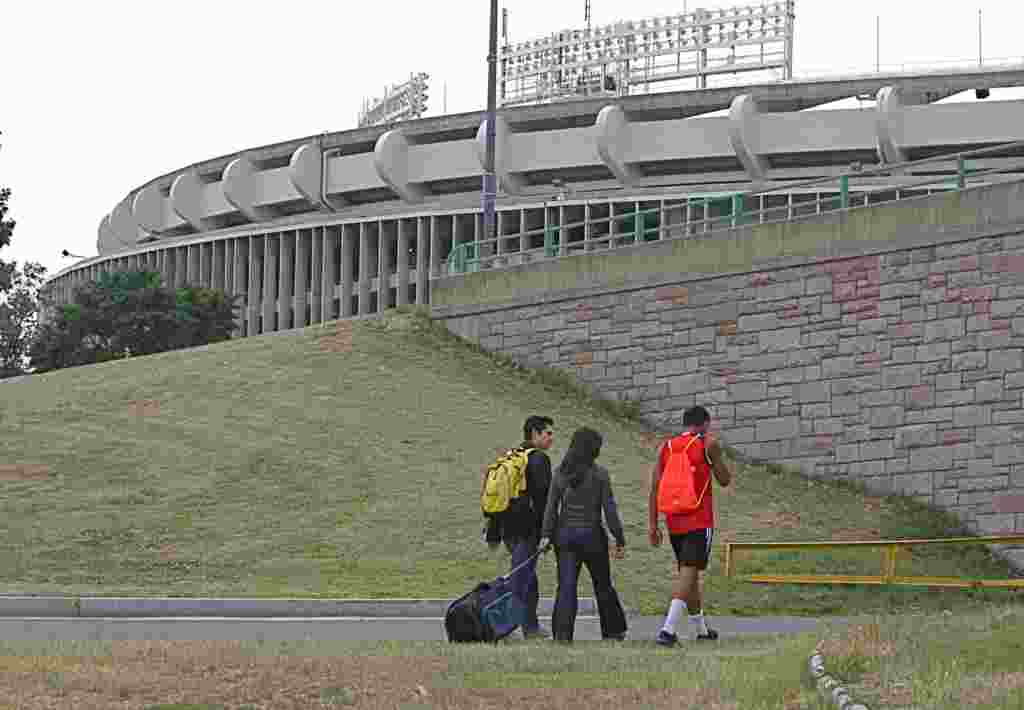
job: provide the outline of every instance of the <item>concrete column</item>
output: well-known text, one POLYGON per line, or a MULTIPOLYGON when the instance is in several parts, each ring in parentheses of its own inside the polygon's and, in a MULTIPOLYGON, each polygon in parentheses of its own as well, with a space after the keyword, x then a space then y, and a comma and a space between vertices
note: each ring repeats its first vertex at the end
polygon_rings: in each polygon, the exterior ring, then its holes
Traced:
POLYGON ((248 272, 249 238, 240 238, 232 240, 232 271, 231 294, 240 294, 244 297, 238 302, 240 310, 236 330, 236 334, 251 334, 251 331, 246 331, 246 316, 249 301, 248 282, 246 277, 248 272))
POLYGON ((322 236, 323 228, 314 228, 311 237, 311 261, 310 265, 311 273, 310 306, 310 323, 315 324, 323 322, 322 301, 323 241, 322 236))
POLYGON ((563 204, 560 204, 558 208, 558 225, 559 229, 558 233, 559 237, 559 256, 567 256, 569 252, 569 235, 564 225, 566 224, 565 213, 565 208, 563 204))
POLYGON ((187 246, 187 264, 186 281, 189 286, 195 286, 199 285, 199 245, 195 244, 191 244, 187 246))
POLYGON ((622 185, 627 186, 634 184, 641 176, 638 170, 624 159, 625 148, 628 146, 629 120, 622 108, 616 105, 605 106, 599 113, 595 125, 595 136, 599 157, 622 185))
POLYGON ((397 263, 397 274, 396 307, 408 304, 409 270, 410 229, 415 230, 416 220, 403 219, 398 222, 397 263))
POLYGON ((263 311, 263 333, 274 332, 279 329, 278 325, 275 321, 276 307, 278 296, 278 259, 281 234, 264 234, 263 297, 262 301, 263 311))
POLYGON ((416 218, 417 260, 416 295, 416 305, 423 305, 428 302, 429 292, 429 281, 430 277, 429 262, 430 255, 429 248, 429 218, 425 217, 416 218))
POLYGON ((259 320, 259 313, 262 290, 262 283, 261 276, 263 261, 263 241, 265 237, 250 236, 248 240, 247 256, 248 274, 249 282, 247 292, 247 310, 248 320, 247 335, 252 336, 260 333, 259 320))
POLYGON ((880 89, 876 95, 876 118, 875 123, 877 152, 882 164, 906 162, 906 153, 902 147, 904 112, 905 105, 923 104, 923 97, 910 92, 904 92, 899 86, 888 86, 880 89))
POLYGON ((211 287, 215 289, 225 290, 226 280, 225 267, 226 257, 227 241, 220 240, 211 244, 212 252, 212 268, 211 287))
POLYGON ((203 277, 203 283, 206 288, 214 288, 215 271, 216 243, 210 242, 202 246, 201 254, 204 259, 203 266, 201 270, 203 277))
POLYGON ((529 236, 525 233, 527 232, 526 221, 526 209, 520 209, 520 249, 521 259, 520 263, 522 263, 529 258, 526 254, 529 248, 529 236))
POLYGON ((207 244, 203 243, 198 245, 198 281, 198 285, 205 288, 209 282, 208 275, 212 271, 209 257, 207 249, 207 244))
POLYGON ((436 216, 429 216, 430 223, 429 236, 430 245, 429 252, 429 270, 431 278, 436 278, 440 276, 441 252, 441 238, 438 227, 439 218, 436 216))
POLYGON ((382 313, 392 305, 390 293, 392 270, 390 244, 394 241, 393 228, 394 222, 387 222, 378 220, 378 265, 377 272, 378 276, 377 285, 377 312, 382 313))
MULTIPOLYGON (((524 180, 519 176, 512 173, 507 169, 509 149, 509 144, 514 134, 503 117, 497 115, 495 123, 495 174, 501 189, 510 194, 519 194, 525 187, 524 180)), ((478 128, 475 147, 481 167, 485 167, 486 153, 486 141, 487 121, 485 117, 478 128)))
POLYGON ((504 230, 505 226, 506 211, 500 211, 496 213, 496 232, 497 240, 494 245, 492 253, 499 258, 492 260, 492 267, 505 264, 505 259, 502 258, 506 251, 505 236, 504 230))
POLYGON ((374 152, 374 165, 380 179, 397 195, 407 203, 421 202, 426 194, 424 187, 409 181, 409 152, 410 144, 401 128, 386 131, 377 141, 374 152))
POLYGON ((365 315, 369 313, 370 299, 370 280, 372 276, 371 265, 373 253, 371 235, 368 222, 361 222, 360 227, 359 270, 358 303, 358 315, 365 315))
MULTIPOLYGON (((225 295, 226 300, 230 301, 233 292, 232 288, 233 282, 235 239, 230 239, 223 242, 223 249, 221 253, 222 263, 223 268, 220 275, 221 287, 225 295)), ((236 336, 238 332, 238 319, 236 318, 234 327, 232 331, 232 336, 236 336)))
POLYGON ((339 270, 339 258, 338 251, 342 228, 338 226, 330 226, 322 228, 323 236, 322 303, 323 321, 329 321, 339 319, 339 309, 335 309, 334 302, 338 292, 339 270))
POLYGON ((759 134, 759 109, 755 98, 748 93, 734 97, 730 107, 728 122, 730 141, 737 158, 751 179, 756 183, 764 181, 768 173, 768 165, 764 158, 759 154, 757 141, 759 134))
POLYGON ((261 178, 251 160, 246 156, 241 156, 230 162, 223 171, 221 181, 222 190, 225 200, 251 222, 258 222, 273 219, 277 214, 275 210, 255 205, 260 196, 260 188, 261 178))
POLYGON ((183 288, 187 282, 187 247, 179 247, 175 249, 175 288, 183 288))
POLYGON ((309 264, 311 241, 315 232, 311 229, 302 229, 297 232, 295 278, 294 282, 295 300, 295 315, 293 327, 304 327, 309 324, 307 314, 309 287, 309 264))
POLYGON ((355 261, 355 254, 356 244, 360 234, 359 226, 354 224, 346 224, 341 226, 341 247, 339 271, 340 275, 340 318, 348 318, 353 315, 352 300, 356 266, 355 261))
POLYGON ((278 330, 290 330, 293 326, 292 312, 294 304, 295 232, 282 232, 279 237, 279 296, 277 301, 278 309, 278 330))

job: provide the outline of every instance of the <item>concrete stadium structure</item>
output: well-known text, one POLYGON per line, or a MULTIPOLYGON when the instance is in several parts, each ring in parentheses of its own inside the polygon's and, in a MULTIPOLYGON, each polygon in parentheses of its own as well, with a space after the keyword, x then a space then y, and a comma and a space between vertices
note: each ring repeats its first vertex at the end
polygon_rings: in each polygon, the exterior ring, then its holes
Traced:
MULTIPOLYGON (((482 222, 479 194, 484 148, 483 114, 471 112, 322 135, 249 150, 196 164, 155 179, 129 193, 99 224, 98 255, 56 273, 45 288, 56 303, 69 301, 73 286, 101 272, 145 263, 162 271, 169 283, 217 286, 244 297, 237 335, 248 335, 373 312, 408 302, 429 303, 429 281, 443 275, 445 261, 463 244, 480 241, 482 222)), ((569 256, 581 249, 613 247, 624 222, 610 220, 643 208, 657 210, 655 237, 673 236, 668 225, 715 215, 707 197, 769 187, 797 179, 834 176, 856 164, 874 166, 1024 139, 1024 101, 931 105, 935 101, 966 90, 1024 85, 1023 66, 910 75, 880 75, 778 83, 510 108, 498 112, 496 167, 500 179, 498 260, 484 265, 492 268, 534 259, 569 256), (853 96, 877 96, 877 106, 869 110, 802 110, 853 96), (544 233, 569 224, 555 250, 545 249, 544 233), (728 116, 699 117, 727 108, 728 116)), ((824 189, 811 187, 756 197, 757 207, 785 206, 789 215, 800 216, 800 203, 820 197, 824 189)), ((852 193, 886 186, 887 177, 852 178, 852 193)), ((955 160, 927 166, 931 175, 955 175, 955 160)), ((976 169, 1000 167, 1009 155, 978 160, 976 169)))

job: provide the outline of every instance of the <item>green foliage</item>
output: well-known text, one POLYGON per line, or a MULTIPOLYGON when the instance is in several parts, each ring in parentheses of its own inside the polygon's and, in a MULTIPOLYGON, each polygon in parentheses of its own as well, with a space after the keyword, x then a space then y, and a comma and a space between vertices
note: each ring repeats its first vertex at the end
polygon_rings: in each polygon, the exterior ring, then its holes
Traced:
POLYGON ((42 331, 31 349, 32 363, 38 370, 45 371, 76 365, 103 362, 124 357, 150 354, 227 340, 234 327, 234 313, 239 296, 227 297, 222 291, 191 286, 175 289, 163 288, 161 275, 156 271, 140 271, 105 273, 95 280, 75 290, 72 302, 54 310, 54 318, 42 331))
POLYGON ((37 263, 27 262, 19 270, 17 261, 9 265, 7 288, 0 288, 0 363, 0 378, 24 374, 28 359, 28 353, 38 327, 39 293, 46 271, 45 267, 37 263))

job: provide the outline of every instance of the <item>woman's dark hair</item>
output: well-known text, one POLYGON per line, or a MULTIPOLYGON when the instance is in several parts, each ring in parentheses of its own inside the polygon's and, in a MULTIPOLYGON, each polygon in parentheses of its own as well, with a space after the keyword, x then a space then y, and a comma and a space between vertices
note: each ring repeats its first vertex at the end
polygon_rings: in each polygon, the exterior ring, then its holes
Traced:
POLYGON ((574 432, 570 445, 559 467, 559 475, 563 477, 570 487, 575 488, 581 484, 585 476, 589 472, 598 456, 603 442, 601 434, 591 428, 583 427, 574 432))

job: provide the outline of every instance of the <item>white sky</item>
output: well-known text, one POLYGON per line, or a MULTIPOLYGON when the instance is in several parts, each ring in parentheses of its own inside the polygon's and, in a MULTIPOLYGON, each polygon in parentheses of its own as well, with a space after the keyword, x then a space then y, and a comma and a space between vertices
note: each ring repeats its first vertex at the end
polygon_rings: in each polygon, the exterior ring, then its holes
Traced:
MULTIPOLYGON (((75 261, 58 256, 62 248, 83 256, 94 256, 98 223, 128 192, 155 177, 196 162, 244 149, 323 132, 354 128, 364 97, 382 95, 383 87, 422 70, 430 75, 429 116, 442 113, 443 83, 447 83, 447 112, 482 110, 486 103, 488 0, 386 0, 382 2, 307 0, 179 0, 173 3, 146 0, 3 0, 0 10, 0 185, 12 188, 11 215, 18 222, 11 245, 1 253, 5 260, 41 262, 51 274, 75 261)), ((1020 38, 1024 7, 1018 0, 981 0, 942 7, 936 0, 796 0, 795 74, 872 71, 876 61, 876 16, 881 16, 881 65, 953 61, 978 61, 978 10, 982 10, 982 38, 984 59, 1024 59, 1020 38)), ((509 39, 514 42, 584 25, 584 0, 501 0, 509 12, 509 39)), ((630 0, 592 0, 593 24, 734 5, 727 0, 630 0)), ((1024 98, 1023 89, 994 90, 989 101, 1024 98)), ((972 92, 948 100, 975 100, 972 92)))

